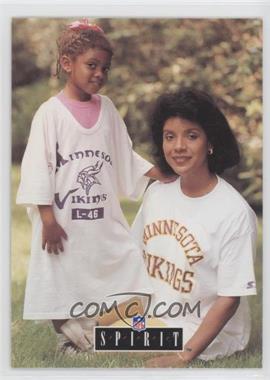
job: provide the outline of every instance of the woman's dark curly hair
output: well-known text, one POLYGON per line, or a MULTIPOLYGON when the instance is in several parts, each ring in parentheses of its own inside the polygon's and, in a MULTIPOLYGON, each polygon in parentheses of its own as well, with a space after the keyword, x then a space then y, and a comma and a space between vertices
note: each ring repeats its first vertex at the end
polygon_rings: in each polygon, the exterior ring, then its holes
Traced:
POLYGON ((112 58, 113 54, 113 49, 110 43, 105 34, 96 30, 87 29, 85 30, 73 30, 68 27, 65 27, 57 40, 58 56, 56 74, 58 78, 61 71, 60 58, 64 55, 66 55, 73 59, 74 59, 79 55, 84 53, 90 48, 95 48, 103 50, 109 53, 112 58))
POLYGON ((160 96, 157 100, 152 111, 150 119, 150 124, 154 148, 153 153, 157 164, 165 175, 175 173, 166 161, 163 150, 163 128, 166 121, 172 117, 178 117, 198 124, 204 131, 207 137, 208 141, 213 147, 213 154, 208 156, 208 165, 210 172, 220 174, 226 169, 238 164, 240 160, 240 153, 236 139, 225 117, 209 94, 192 88, 185 88, 173 93, 168 93, 160 96))

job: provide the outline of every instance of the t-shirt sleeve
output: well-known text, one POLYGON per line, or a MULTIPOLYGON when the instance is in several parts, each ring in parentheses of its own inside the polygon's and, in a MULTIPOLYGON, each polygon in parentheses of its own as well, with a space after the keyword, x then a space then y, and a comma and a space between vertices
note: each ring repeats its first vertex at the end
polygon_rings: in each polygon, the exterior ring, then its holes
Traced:
POLYGON ((239 296, 252 295, 256 294, 256 283, 254 271, 254 262, 256 250, 257 230, 257 225, 256 216, 250 213, 235 220, 235 223, 231 223, 230 230, 235 232, 232 235, 223 246, 220 253, 220 258, 218 270, 218 296, 239 296))
POLYGON ((115 169, 117 187, 119 196, 127 197, 135 200, 141 197, 143 194, 150 179, 144 175, 154 166, 143 158, 133 150, 132 142, 128 134, 127 128, 124 122, 112 103, 111 108, 112 113, 114 132, 113 130, 114 142, 113 140, 114 147, 115 169))
POLYGON ((144 240, 145 236, 144 233, 146 225, 146 222, 147 216, 151 215, 152 217, 152 213, 151 211, 156 204, 156 199, 153 199, 153 194, 155 194, 156 185, 158 185, 158 182, 154 182, 149 186, 144 194, 142 202, 138 211, 131 226, 131 232, 133 237, 141 249, 144 250, 145 248, 145 244, 144 240))
POLYGON ((137 213, 133 222, 131 226, 131 231, 132 235, 136 242, 138 246, 142 249, 144 248, 143 240, 144 230, 143 209, 143 203, 140 207, 139 211, 137 213))
POLYGON ((21 177, 16 200, 17 204, 23 204, 27 206, 36 205, 49 205, 53 203, 54 190, 55 154, 51 148, 50 150, 50 138, 48 131, 49 125, 49 121, 43 108, 41 107, 36 113, 33 119, 29 137, 25 152, 23 158, 21 168, 21 177))

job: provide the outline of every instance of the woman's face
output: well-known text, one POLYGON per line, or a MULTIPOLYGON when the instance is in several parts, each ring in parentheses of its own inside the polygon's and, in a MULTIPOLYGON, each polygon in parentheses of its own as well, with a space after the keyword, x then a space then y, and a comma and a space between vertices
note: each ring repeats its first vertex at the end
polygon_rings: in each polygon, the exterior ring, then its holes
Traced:
POLYGON ((191 175, 201 176, 206 173, 209 174, 208 163, 208 150, 211 146, 208 142, 205 132, 198 124, 178 117, 172 117, 167 119, 163 127, 163 149, 166 160, 168 164, 174 171, 177 174, 184 178, 191 175))

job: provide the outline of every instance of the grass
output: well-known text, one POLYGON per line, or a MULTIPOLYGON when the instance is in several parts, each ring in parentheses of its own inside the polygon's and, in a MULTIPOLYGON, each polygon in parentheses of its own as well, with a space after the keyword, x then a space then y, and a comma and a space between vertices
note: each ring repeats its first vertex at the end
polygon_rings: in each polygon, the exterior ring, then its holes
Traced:
MULTIPOLYGON (((12 261, 11 265, 12 273, 12 344, 11 367, 16 368, 124 368, 139 368, 143 366, 142 358, 135 354, 121 353, 97 353, 87 357, 68 358, 56 353, 56 338, 50 323, 37 323, 33 321, 22 320, 23 302, 27 268, 29 260, 29 248, 31 232, 30 225, 24 208, 15 205, 15 195, 18 187, 19 175, 19 168, 15 165, 12 170, 12 261)), ((249 297, 252 319, 252 331, 249 344, 245 352, 237 353, 228 358, 219 359, 207 362, 196 360, 192 363, 192 368, 261 368, 262 364, 262 259, 261 219, 260 221, 258 251, 256 265, 256 276, 258 288, 258 295, 249 297)), ((139 206, 139 202, 130 202, 125 200, 121 204, 127 220, 131 223, 139 206)), ((144 357, 152 357, 147 352, 144 357)))

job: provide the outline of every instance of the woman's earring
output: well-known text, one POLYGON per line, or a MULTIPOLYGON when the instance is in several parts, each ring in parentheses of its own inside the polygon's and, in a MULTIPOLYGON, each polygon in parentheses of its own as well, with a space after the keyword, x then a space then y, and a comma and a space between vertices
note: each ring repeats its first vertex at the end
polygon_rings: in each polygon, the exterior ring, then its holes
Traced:
POLYGON ((210 147, 208 150, 208 155, 212 155, 213 153, 213 147, 210 147))

